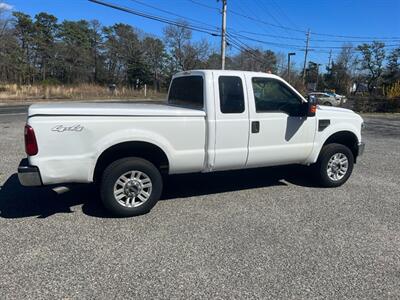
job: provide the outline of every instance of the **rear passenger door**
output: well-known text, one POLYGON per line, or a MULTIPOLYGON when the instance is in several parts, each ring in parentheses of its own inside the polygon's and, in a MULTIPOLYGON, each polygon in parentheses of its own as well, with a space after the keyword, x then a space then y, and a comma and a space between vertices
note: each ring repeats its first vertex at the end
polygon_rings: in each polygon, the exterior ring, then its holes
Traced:
POLYGON ((223 72, 214 72, 213 76, 214 88, 216 131, 214 170, 219 170, 236 169, 245 167, 248 153, 249 125, 249 119, 247 95, 245 85, 245 79, 242 74, 236 75, 227 75, 223 72))

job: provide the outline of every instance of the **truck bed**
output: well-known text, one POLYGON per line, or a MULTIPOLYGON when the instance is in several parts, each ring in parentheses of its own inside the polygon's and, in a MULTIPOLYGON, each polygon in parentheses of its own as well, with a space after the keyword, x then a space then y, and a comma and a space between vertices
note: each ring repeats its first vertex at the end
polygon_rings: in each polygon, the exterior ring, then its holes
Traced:
POLYGON ((78 103, 74 102, 72 103, 62 103, 40 104, 32 105, 29 109, 29 117, 36 116, 54 115, 65 116, 73 116, 77 115, 82 116, 172 116, 199 117, 207 115, 203 110, 180 107, 162 103, 148 103, 140 102, 142 103, 134 102, 126 103, 104 102, 78 103))

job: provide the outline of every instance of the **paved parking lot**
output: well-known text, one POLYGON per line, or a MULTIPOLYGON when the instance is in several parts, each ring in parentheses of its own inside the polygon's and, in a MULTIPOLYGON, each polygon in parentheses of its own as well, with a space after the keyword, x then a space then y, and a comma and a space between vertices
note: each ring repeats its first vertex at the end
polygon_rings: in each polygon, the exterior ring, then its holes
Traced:
POLYGON ((96 199, 96 194, 92 187, 82 187, 58 196, 52 190, 24 188, 19 185, 15 172, 19 159, 24 156, 22 133, 25 115, 8 113, 0 116, 0 297, 5 299, 40 298, 192 298, 332 298, 400 298, 400 116, 365 117, 367 128, 364 136, 367 143, 366 153, 356 166, 353 175, 345 186, 334 189, 316 188, 308 178, 307 170, 299 167, 266 168, 257 170, 201 175, 176 176, 169 179, 162 199, 149 214, 135 218, 121 219, 109 218, 96 199))

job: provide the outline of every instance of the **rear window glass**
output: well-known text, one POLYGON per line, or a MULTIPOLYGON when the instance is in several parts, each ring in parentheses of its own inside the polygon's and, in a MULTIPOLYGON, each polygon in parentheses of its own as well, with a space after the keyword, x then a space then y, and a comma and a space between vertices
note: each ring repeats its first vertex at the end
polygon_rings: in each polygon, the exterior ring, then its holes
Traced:
POLYGON ((168 99, 168 103, 175 105, 192 107, 202 109, 204 104, 203 85, 203 76, 184 76, 182 77, 178 77, 173 80, 171 85, 169 94, 168 99))
POLYGON ((230 76, 220 76, 219 79, 220 108, 222 113, 240 113, 244 112, 244 94, 243 90, 242 81, 240 77, 230 76))

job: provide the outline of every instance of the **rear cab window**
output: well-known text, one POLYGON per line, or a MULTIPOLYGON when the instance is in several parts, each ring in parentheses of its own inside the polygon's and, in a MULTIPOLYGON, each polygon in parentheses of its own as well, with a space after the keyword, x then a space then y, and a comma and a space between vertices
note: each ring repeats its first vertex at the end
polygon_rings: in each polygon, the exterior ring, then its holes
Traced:
POLYGON ((241 78, 236 76, 220 76, 218 80, 219 86, 220 106, 221 112, 225 114, 240 113, 244 112, 245 108, 243 86, 241 78))
POLYGON ((168 103, 172 105, 200 109, 204 109, 204 81, 202 76, 198 75, 187 76, 177 77, 173 79, 171 85, 168 97, 168 103))

